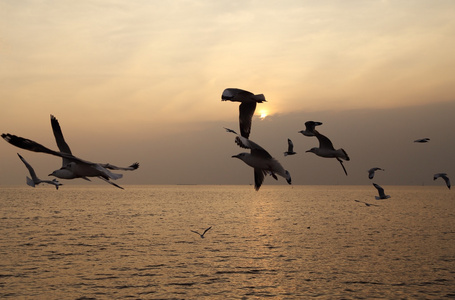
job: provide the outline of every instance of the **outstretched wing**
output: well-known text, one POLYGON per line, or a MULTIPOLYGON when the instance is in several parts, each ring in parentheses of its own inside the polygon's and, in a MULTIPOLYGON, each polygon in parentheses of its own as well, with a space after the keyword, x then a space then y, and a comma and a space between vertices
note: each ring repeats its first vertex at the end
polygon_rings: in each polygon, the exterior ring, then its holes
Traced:
POLYGON ((288 152, 293 152, 293 143, 288 137, 288 152))
POLYGON ((272 158, 272 157, 267 151, 257 144, 250 140, 246 138, 237 135, 235 140, 236 144, 243 148, 252 150, 251 151, 251 155, 252 154, 256 156, 267 158, 272 158))
POLYGON ((35 181, 39 180, 34 170, 30 164, 18 153, 17 154, 21 160, 25 165, 29 172, 31 176, 33 181, 35 182, 35 181))
POLYGON ((325 136, 321 134, 316 130, 313 130, 313 132, 317 138, 319 142, 319 148, 324 148, 328 149, 335 150, 331 141, 325 136))
POLYGON ((256 102, 242 102, 239 107, 239 124, 241 135, 242 137, 249 138, 249 137, 251 130, 252 119, 255 111, 256 106, 256 102))
POLYGON ((139 163, 137 162, 127 167, 120 167, 109 164, 110 163, 104 164, 99 164, 103 167, 107 169, 116 170, 123 170, 130 171, 138 169, 139 165, 139 163))

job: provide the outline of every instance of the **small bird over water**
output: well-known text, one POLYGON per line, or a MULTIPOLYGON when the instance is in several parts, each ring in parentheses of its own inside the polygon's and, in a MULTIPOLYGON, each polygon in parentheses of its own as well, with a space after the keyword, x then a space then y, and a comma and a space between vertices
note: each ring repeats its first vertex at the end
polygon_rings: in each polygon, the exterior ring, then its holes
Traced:
POLYGON ((341 159, 343 159, 347 161, 351 160, 350 159, 345 150, 341 148, 336 150, 333 146, 332 142, 325 136, 321 134, 317 131, 313 130, 314 135, 316 136, 319 142, 319 149, 318 147, 314 147, 309 150, 305 151, 307 152, 311 152, 321 157, 330 158, 336 158, 340 163, 347 177, 347 175, 348 175, 346 170, 341 159))
POLYGON ((192 230, 190 231, 197 234, 202 238, 204 238, 205 233, 213 227, 211 226, 207 228, 207 230, 206 228, 202 234, 199 233, 199 232, 192 230))
POLYGON ((383 171, 385 170, 378 167, 375 167, 368 170, 369 176, 368 174, 369 179, 373 179, 375 174, 375 171, 381 170, 383 171))
POLYGON ((296 153, 296 151, 295 153, 293 149, 294 145, 293 147, 293 143, 288 137, 288 149, 285 153, 284 151, 284 156, 291 155, 297 154, 296 153))
POLYGON ((28 186, 34 187, 39 184, 41 183, 45 183, 55 185, 55 186, 58 191, 59 185, 63 185, 56 180, 57 179, 49 180, 42 180, 38 178, 34 170, 30 164, 18 153, 17 154, 21 160, 25 165, 29 171, 30 175, 33 178, 26 177, 26 182, 28 186))
POLYGON ((376 196, 375 195, 376 200, 383 199, 387 199, 391 197, 390 195, 386 195, 383 188, 377 184, 375 183, 373 183, 374 187, 378 190, 379 196, 380 197, 376 196))
POLYGON ((236 88, 226 88, 223 92, 221 97, 222 101, 226 101, 241 102, 239 109, 239 123, 241 136, 248 139, 251 131, 252 118, 254 114, 257 103, 267 102, 263 94, 258 94, 256 95, 248 91, 236 88))
POLYGON ((314 133, 315 129, 315 126, 318 126, 323 124, 322 122, 312 121, 309 121, 305 122, 305 130, 302 130, 298 132, 301 133, 305 136, 311 137, 315 135, 314 133))
POLYGON ((438 177, 439 178, 445 179, 444 180, 446 184, 449 189, 451 188, 451 186, 449 178, 448 178, 446 173, 436 173, 433 178, 435 181, 438 177))

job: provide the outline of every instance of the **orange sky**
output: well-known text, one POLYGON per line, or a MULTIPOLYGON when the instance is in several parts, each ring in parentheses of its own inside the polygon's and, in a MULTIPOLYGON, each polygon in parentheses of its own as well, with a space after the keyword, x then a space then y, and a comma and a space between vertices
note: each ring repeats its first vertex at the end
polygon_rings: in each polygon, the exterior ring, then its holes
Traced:
MULTIPOLYGON (((236 126, 238 110, 236 103, 221 103, 220 96, 225 87, 237 87, 264 94, 268 102, 262 105, 273 116, 253 123, 252 138, 263 130, 260 125, 276 122, 293 133, 301 129, 292 127, 283 116, 302 116, 301 125, 310 116, 316 119, 325 116, 324 129, 349 127, 355 125, 339 117, 340 124, 330 123, 337 116, 348 115, 352 111, 391 111, 398 108, 402 113, 430 104, 437 105, 443 114, 455 99, 455 6, 452 1, 278 1, 175 1, 170 4, 165 1, 44 1, 38 2, 2 1, 0 5, 1 16, 0 49, 0 125, 1 131, 24 136, 55 149, 48 116, 53 113, 60 120, 65 136, 74 144, 75 154, 89 160, 125 164, 140 160, 143 171, 125 175, 124 183, 174 183, 171 172, 197 175, 198 184, 217 178, 216 183, 234 183, 232 172, 250 170, 221 156, 241 152, 222 131, 222 126, 236 126), (212 149, 210 166, 230 170, 222 175, 213 170, 204 172, 182 162, 187 155, 178 152, 180 146, 195 152, 212 149), (165 164, 173 167, 164 182, 152 171, 158 169, 161 174, 168 172, 162 162, 152 159, 161 152, 173 155, 165 164), (226 153, 205 144, 219 139, 228 140, 226 153)), ((0 144, 0 184, 22 183, 27 172, 15 154, 18 150, 4 142, 0 144)), ((36 163, 42 177, 60 166, 57 159, 20 150, 30 163, 36 163)), ((268 150, 273 138, 263 135, 257 142, 268 150)), ((365 123, 357 130, 379 125, 365 123)), ((281 150, 271 154, 282 161, 281 150)), ((302 159, 315 160, 307 153, 302 159)), ((364 183, 359 180, 340 183, 364 183)), ((419 138, 418 133, 409 139, 419 138)), ((334 145, 342 144, 342 138, 334 145)))

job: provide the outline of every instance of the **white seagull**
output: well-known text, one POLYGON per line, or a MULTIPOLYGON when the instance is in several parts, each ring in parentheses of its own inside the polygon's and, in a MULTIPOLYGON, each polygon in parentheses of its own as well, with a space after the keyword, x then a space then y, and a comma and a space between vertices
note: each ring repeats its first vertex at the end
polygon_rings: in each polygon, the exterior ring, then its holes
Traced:
POLYGON ((430 141, 430 138, 422 138, 420 139, 414 140, 414 142, 419 143, 426 143, 430 141))
POLYGON ((192 230, 189 231, 196 233, 197 234, 202 238, 204 238, 205 233, 213 227, 211 225, 209 228, 205 229, 203 233, 201 235, 199 232, 192 230))
POLYGON ((288 137, 288 149, 285 153, 284 151, 284 156, 291 155, 297 154, 296 153, 295 151, 294 153, 293 147, 293 143, 288 137))
POLYGON ((18 153, 17 154, 28 170, 32 179, 27 176, 26 177, 26 182, 28 186, 34 187, 40 184, 41 183, 45 183, 50 184, 55 186, 57 190, 61 184, 56 179, 50 180, 42 180, 38 178, 34 170, 30 164, 18 153))
POLYGON ((259 94, 255 95, 251 92, 236 88, 226 88, 223 92, 221 97, 222 101, 226 101, 241 102, 239 106, 239 123, 241 136, 248 139, 251 131, 252 118, 254 114, 257 103, 267 102, 263 94, 259 94))
POLYGON ((136 163, 126 168, 119 167, 109 164, 103 164, 95 163, 81 159, 72 155, 70 150, 64 139, 59 125, 57 119, 51 115, 51 122, 55 138, 60 151, 59 152, 49 149, 42 145, 34 141, 13 135, 9 134, 2 134, 2 136, 6 141, 15 146, 29 151, 46 153, 52 155, 60 157, 63 159, 62 168, 51 173, 50 175, 63 179, 68 179, 81 178, 89 180, 87 177, 97 177, 116 187, 124 189, 108 179, 117 179, 122 178, 123 175, 110 172, 108 169, 115 170, 134 170, 138 168, 140 164, 136 163))
POLYGON ((446 173, 435 173, 433 179, 436 180, 438 178, 443 178, 446 184, 449 189, 451 188, 451 186, 449 178, 448 178, 446 173))
POLYGON ((305 130, 302 130, 298 132, 302 134, 305 136, 311 137, 316 135, 314 133, 315 127, 323 124, 322 122, 312 121, 309 121, 305 122, 305 130))
POLYGON ((321 157, 328 158, 336 158, 340 163, 346 175, 348 175, 343 163, 342 159, 349 161, 350 159, 345 150, 341 148, 339 149, 335 149, 331 141, 325 136, 321 134, 317 131, 313 130, 314 135, 316 136, 319 142, 319 147, 314 147, 305 152, 310 152, 315 154, 321 157))
POLYGON ((269 174, 276 179, 276 174, 281 176, 285 178, 289 185, 291 182, 291 177, 289 172, 283 168, 281 164, 274 158, 264 149, 260 146, 252 141, 240 136, 236 136, 235 142, 242 148, 250 149, 250 153, 246 153, 244 152, 237 155, 231 156, 239 159, 243 161, 248 165, 254 168, 255 190, 258 191, 262 184, 264 179, 265 175, 269 174))
POLYGON ((383 199, 387 199, 391 197, 390 195, 386 195, 383 188, 377 184, 375 183, 373 183, 374 187, 378 190, 379 196, 380 197, 376 196, 375 197, 376 200, 383 199))
POLYGON ((384 169, 377 167, 375 167, 368 170, 369 176, 368 174, 369 179, 373 179, 375 174, 375 170, 376 171, 380 170, 385 171, 384 169))

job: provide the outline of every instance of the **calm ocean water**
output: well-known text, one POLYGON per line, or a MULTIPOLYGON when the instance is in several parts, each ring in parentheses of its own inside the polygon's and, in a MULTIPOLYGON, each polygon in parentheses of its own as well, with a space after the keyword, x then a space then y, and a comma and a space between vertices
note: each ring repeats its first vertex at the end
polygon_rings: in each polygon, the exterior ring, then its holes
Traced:
POLYGON ((106 186, 63 186, 58 192, 52 187, 0 187, 0 299, 251 299, 266 298, 289 299, 315 298, 328 299, 430 299, 455 298, 455 194, 444 186, 432 187, 409 187, 383 186, 393 198, 375 201, 376 189, 372 186, 264 186, 257 192, 250 186, 125 186, 125 191, 106 186), (212 226, 203 239, 189 230, 201 231, 212 226), (366 201, 378 206, 367 206, 354 200, 366 201))

